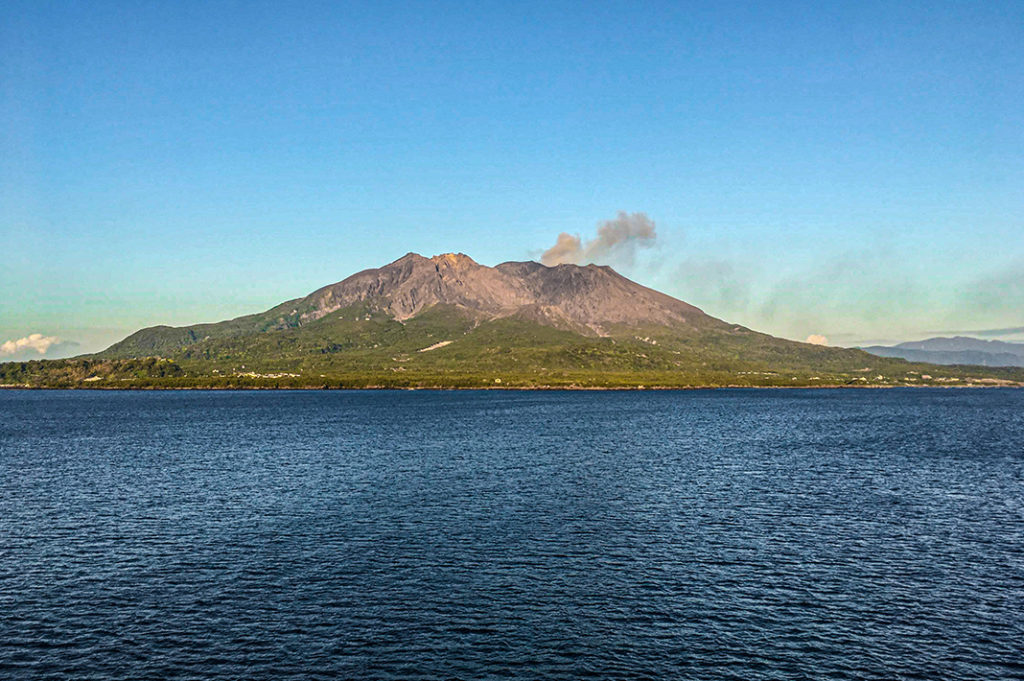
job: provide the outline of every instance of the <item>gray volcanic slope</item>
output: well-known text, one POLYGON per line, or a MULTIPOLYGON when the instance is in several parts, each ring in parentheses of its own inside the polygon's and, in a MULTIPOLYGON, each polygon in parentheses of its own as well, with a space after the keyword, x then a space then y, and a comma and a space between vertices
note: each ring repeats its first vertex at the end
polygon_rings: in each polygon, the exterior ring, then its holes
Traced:
POLYGON ((296 309, 310 307, 301 316, 302 321, 319 318, 335 310, 368 300, 379 301, 383 309, 399 321, 413 317, 434 304, 456 305, 492 318, 509 316, 529 310, 541 310, 552 319, 589 327, 599 334, 602 324, 647 324, 670 325, 689 322, 698 323, 712 319, 693 306, 630 281, 608 267, 567 265, 549 267, 533 262, 506 262, 491 268, 477 263, 464 254, 445 254, 428 258, 412 253, 384 267, 360 272, 339 283, 322 288, 304 299, 296 309))
POLYGON ((158 354, 210 338, 226 338, 304 326, 336 311, 362 304, 402 322, 412 318, 436 305, 451 305, 480 320, 516 317, 589 336, 610 336, 617 327, 670 326, 681 331, 733 327, 689 304, 640 285, 603 266, 559 265, 551 268, 534 262, 506 262, 493 267, 482 266, 464 254, 445 254, 427 258, 412 252, 385 266, 359 272, 339 282, 320 289, 303 298, 288 301, 265 312, 214 324, 204 324, 176 328, 160 326, 141 330, 100 354, 110 357, 158 354))

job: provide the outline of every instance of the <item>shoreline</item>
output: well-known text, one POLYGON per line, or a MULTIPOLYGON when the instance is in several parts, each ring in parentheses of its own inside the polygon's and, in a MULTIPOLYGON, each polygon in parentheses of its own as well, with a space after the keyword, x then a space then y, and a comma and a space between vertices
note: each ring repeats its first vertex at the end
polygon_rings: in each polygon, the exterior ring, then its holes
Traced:
POLYGON ((1024 383, 982 383, 978 384, 957 384, 929 385, 913 384, 886 385, 840 384, 806 385, 734 385, 662 386, 436 386, 409 386, 405 387, 372 385, 356 387, 298 386, 71 386, 0 385, 0 390, 51 391, 150 392, 155 391, 305 391, 313 392, 356 391, 492 391, 583 392, 616 391, 620 392, 653 391, 768 390, 836 390, 855 389, 859 390, 916 389, 1023 389, 1024 383))

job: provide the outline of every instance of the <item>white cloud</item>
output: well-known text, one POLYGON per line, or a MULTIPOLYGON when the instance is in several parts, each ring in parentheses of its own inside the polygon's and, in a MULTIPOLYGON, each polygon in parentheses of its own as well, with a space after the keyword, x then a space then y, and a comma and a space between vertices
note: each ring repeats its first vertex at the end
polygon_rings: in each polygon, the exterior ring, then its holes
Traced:
POLYGON ((826 336, 819 334, 812 334, 807 337, 805 342, 814 345, 819 345, 824 346, 828 345, 828 339, 826 336))
POLYGON ((40 355, 45 355, 48 349, 52 346, 60 342, 59 338, 52 336, 44 336, 39 333, 34 333, 19 339, 6 341, 0 345, 0 356, 12 355, 24 351, 34 350, 40 355))

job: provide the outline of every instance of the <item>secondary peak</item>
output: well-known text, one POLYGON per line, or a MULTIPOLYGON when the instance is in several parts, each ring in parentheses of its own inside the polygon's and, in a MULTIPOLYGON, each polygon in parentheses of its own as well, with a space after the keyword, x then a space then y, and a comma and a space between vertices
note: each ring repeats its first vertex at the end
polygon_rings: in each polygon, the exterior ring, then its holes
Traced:
POLYGON ((433 256, 429 259, 438 264, 445 263, 452 265, 477 265, 477 263, 470 257, 462 253, 445 253, 433 256))

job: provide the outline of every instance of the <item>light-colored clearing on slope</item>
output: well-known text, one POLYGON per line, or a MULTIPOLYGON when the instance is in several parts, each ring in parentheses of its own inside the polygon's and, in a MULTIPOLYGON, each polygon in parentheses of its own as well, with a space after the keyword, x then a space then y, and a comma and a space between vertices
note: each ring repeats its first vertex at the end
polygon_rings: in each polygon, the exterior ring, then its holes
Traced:
POLYGON ((454 342, 450 340, 446 340, 432 345, 428 347, 418 350, 418 352, 426 352, 434 350, 439 348, 444 347, 454 342))

